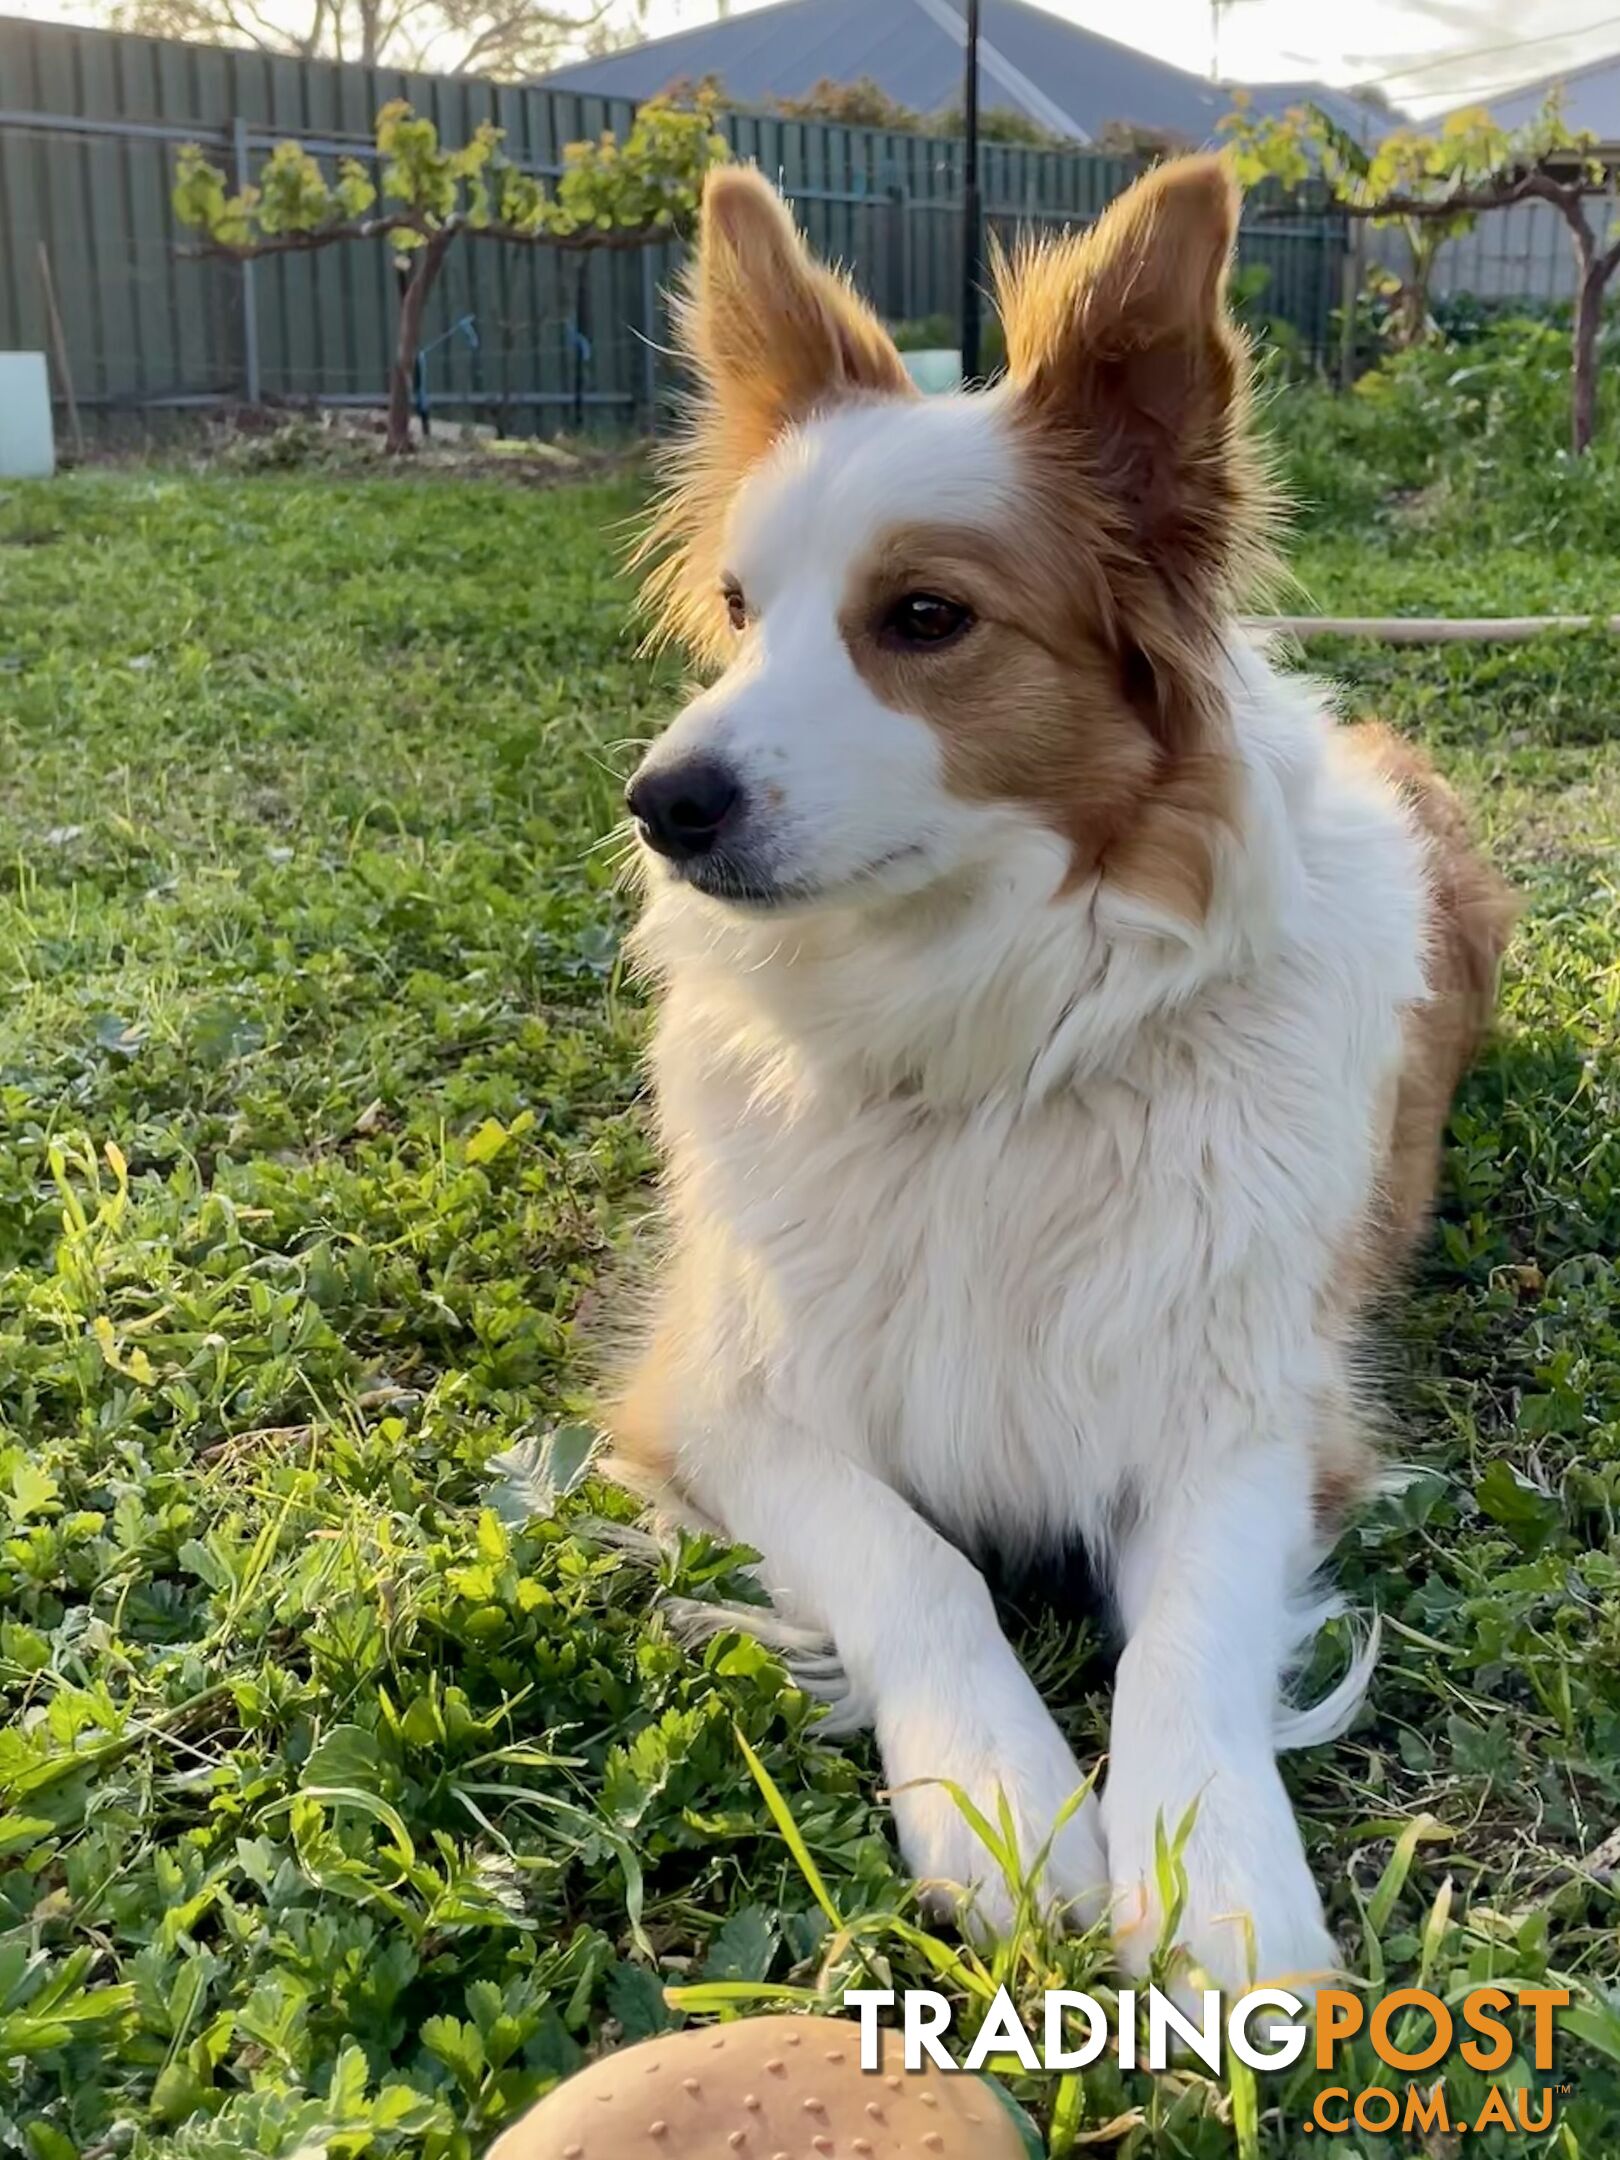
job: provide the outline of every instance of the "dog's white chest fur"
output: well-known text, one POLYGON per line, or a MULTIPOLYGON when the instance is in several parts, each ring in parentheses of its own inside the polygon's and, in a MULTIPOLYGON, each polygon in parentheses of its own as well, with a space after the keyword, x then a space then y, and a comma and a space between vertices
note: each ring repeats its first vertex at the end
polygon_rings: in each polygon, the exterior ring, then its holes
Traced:
POLYGON ((1249 710, 1247 842, 1206 931, 1190 942, 1106 917, 1094 894, 1063 898, 1056 847, 1031 834, 993 893, 974 892, 961 911, 901 912, 887 931, 726 923, 682 893, 654 902, 645 937, 668 981, 657 1066, 683 1239, 701 1246, 709 1353, 794 1428, 833 1434, 950 1532, 1015 1550, 1075 1531, 1103 1544, 1112 1515, 1185 1475, 1188 1456, 1308 1419, 1323 1373, 1315 1310, 1367 1198, 1379 1092, 1398 1052, 1401 1005, 1416 994, 1420 878, 1409 834, 1389 803, 1326 786, 1327 737, 1310 707, 1264 679, 1265 703, 1249 710))

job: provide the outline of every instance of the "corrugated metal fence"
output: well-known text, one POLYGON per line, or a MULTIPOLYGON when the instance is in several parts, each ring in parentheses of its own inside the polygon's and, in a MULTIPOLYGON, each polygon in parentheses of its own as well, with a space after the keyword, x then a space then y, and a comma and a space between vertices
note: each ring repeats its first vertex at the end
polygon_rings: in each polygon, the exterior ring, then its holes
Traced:
MULTIPOLYGON (((629 126, 634 109, 617 100, 0 18, 0 348, 47 345, 42 248, 59 298, 70 367, 81 404, 115 408, 206 406, 254 398, 375 404, 383 394, 396 302, 393 271, 383 243, 267 260, 249 269, 190 257, 168 205, 175 151, 193 139, 245 177, 275 140, 297 138, 318 154, 366 153, 377 108, 402 95, 458 144, 484 119, 505 129, 507 154, 541 175, 556 171, 565 143, 629 126)), ((661 292, 679 256, 675 248, 584 254, 487 244, 453 250, 431 307, 427 368, 433 398, 521 430, 595 418, 644 427, 655 419, 665 387, 661 292)), ((844 261, 888 320, 956 312, 964 147, 959 141, 735 114, 722 124, 736 152, 779 180, 819 249, 844 261)), ((1261 310, 1292 322, 1307 353, 1325 356, 1342 285, 1343 222, 1302 201, 1246 222, 1243 256, 1268 268, 1261 310)), ((992 228, 1089 222, 1134 174, 1126 159, 987 144, 982 151, 982 196, 992 228)))
MULTIPOLYGON (((1465 293, 1487 300, 1528 302, 1537 305, 1562 305, 1573 301, 1580 280, 1568 227, 1555 208, 1541 202, 1528 202, 1480 216, 1472 230, 1445 242, 1438 253, 1429 287, 1434 298, 1465 293)), ((1375 257, 1405 274, 1410 254, 1397 232, 1385 231, 1371 236, 1375 257)), ((1607 196, 1592 199, 1587 212, 1597 233, 1614 232, 1620 211, 1620 195, 1611 189, 1607 196)))

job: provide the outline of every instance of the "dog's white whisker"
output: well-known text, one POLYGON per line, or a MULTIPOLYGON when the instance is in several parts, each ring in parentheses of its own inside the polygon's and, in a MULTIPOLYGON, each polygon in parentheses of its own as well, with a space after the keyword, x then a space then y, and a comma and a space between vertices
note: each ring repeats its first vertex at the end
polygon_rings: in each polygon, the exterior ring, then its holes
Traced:
POLYGON ((613 846, 634 848, 638 843, 633 821, 625 819, 592 842, 589 852, 598 852, 613 846))

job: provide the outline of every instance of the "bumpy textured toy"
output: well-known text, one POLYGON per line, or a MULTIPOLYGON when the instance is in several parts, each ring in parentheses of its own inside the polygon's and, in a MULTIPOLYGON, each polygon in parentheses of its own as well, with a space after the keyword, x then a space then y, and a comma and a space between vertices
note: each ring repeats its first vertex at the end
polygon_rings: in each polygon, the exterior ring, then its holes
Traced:
POLYGON ((898 2035, 884 2032, 881 2070, 861 2071, 859 2027, 847 2021, 775 2015, 661 2036, 600 2059, 560 2086, 496 2141, 486 2160, 1040 2160, 1041 2147, 995 2088, 980 2077, 928 2068, 904 2073, 898 2035))

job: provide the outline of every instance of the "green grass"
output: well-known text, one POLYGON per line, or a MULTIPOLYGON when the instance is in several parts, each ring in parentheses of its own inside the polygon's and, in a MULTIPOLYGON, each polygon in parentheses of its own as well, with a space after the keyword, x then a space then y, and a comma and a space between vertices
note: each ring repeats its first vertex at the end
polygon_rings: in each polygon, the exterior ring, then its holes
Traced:
MULTIPOLYGON (((614 960, 625 913, 602 849, 623 768, 675 696, 676 676, 634 658, 612 560, 633 491, 130 472, 0 493, 0 1691, 0 2150, 48 2160, 271 2154, 465 2156, 591 2047, 663 2024, 662 1983, 732 1980, 811 1990, 936 1975, 970 2008, 989 1985, 1108 1984, 1104 1950, 1025 1928, 990 1968, 915 1926, 868 1751, 818 1744, 813 1713, 769 1657, 732 1636, 694 1659, 670 1640, 658 1598, 738 1589, 735 1555, 699 1546, 663 1560, 626 1535, 627 1504, 577 1471, 596 1324, 653 1172, 636 1066, 645 1018, 614 960), (820 1903, 744 1756, 746 1740, 820 1877, 820 1903)), ((1608 2160, 1620 2146, 1617 1860, 1586 1866, 1620 1814, 1620 1153, 1617 653, 1586 637, 1497 652, 1329 654, 1350 695, 1430 741, 1528 900, 1498 1043, 1458 1108, 1440 1224, 1420 1280, 1386 1331, 1396 1455, 1415 1474, 1356 1523, 1338 1559, 1351 1594, 1386 1613, 1386 1652, 1357 1731, 1289 1768, 1318 1874, 1354 1969, 1377 1980, 1567 1979, 1583 2006, 1559 2062, 1574 2088, 1553 2141, 1480 2134, 1470 2148, 1608 2160)), ((1374 492, 1306 515, 1303 573, 1324 606, 1525 607, 1597 597, 1607 575, 1587 556, 1577 596, 1557 552, 1435 512, 1421 531, 1374 492)), ((1064 2085, 1018 2084, 1062 2151, 1118 2118, 1105 2149, 1136 2156, 1296 2155, 1304 2076, 1261 2080, 1259 2127, 1217 2082, 1100 2071, 1064 2085)), ((1030 1654, 1079 1742, 1094 1749, 1106 1715, 1075 1641, 1049 1629, 1030 1654)), ((1344 416, 1299 405, 1299 471, 1339 470, 1319 442, 1344 416)), ((1359 2135, 1338 2148, 1370 2159, 1406 2146, 1359 2135)))

